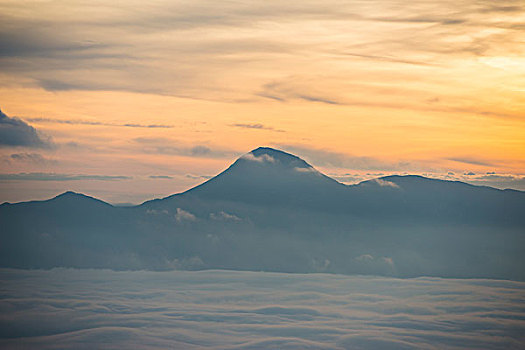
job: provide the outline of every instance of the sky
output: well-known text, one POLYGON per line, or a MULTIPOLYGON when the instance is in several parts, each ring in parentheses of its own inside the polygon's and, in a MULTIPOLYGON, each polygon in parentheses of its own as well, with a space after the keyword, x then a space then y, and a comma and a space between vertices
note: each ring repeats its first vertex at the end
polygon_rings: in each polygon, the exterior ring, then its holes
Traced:
POLYGON ((69 348, 205 349, 368 349, 372 350, 451 349, 521 349, 525 340, 525 310, 523 306, 525 283, 501 280, 420 278, 411 279, 323 274, 291 274, 239 271, 171 271, 167 272, 91 270, 87 269, 18 270, 0 269, 3 309, 17 311, 0 313, 0 345, 9 348, 26 347, 44 349, 69 348), (35 322, 36 317, 47 322, 35 322))
POLYGON ((329 176, 348 184, 391 174, 419 174, 435 178, 466 181, 473 184, 525 190, 525 4, 521 1, 466 0, 462 1, 399 0, 325 1, 132 1, 0 1, 0 202, 48 198, 70 189, 114 203, 135 203, 184 191, 227 168, 237 157, 259 146, 274 147, 298 155, 329 176))

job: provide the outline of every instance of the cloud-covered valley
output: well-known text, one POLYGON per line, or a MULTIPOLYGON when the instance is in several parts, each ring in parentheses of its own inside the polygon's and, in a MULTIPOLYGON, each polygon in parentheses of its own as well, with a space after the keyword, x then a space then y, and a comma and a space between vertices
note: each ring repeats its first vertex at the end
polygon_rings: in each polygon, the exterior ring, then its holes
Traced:
POLYGON ((56 269, 35 271, 2 269, 0 273, 0 346, 5 349, 24 348, 52 349, 61 348, 90 349, 94 348, 253 349, 269 348, 298 349, 519 349, 525 345, 525 286, 524 282, 427 278, 407 279, 319 274, 290 274, 230 271, 117 272, 105 270, 56 269))

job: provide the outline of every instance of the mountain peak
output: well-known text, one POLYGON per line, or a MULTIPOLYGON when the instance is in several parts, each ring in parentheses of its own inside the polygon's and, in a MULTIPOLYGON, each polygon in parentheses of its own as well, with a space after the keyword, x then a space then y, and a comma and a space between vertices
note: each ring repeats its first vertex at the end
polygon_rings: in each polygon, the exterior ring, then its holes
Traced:
POLYGON ((88 197, 84 195, 83 194, 71 191, 67 191, 60 194, 55 197, 54 198, 54 199, 65 198, 82 197, 88 197))
POLYGON ((268 147, 259 147, 241 156, 233 165, 245 165, 248 163, 253 163, 249 165, 269 165, 290 168, 304 168, 313 169, 313 167, 299 157, 283 151, 268 147))
POLYGON ((317 198, 339 190, 343 185, 319 172, 302 159, 286 152, 268 147, 259 147, 245 154, 239 158, 227 169, 218 175, 204 183, 186 192, 195 195, 208 198, 235 201, 263 203, 285 203, 315 202, 317 198))
POLYGON ((269 147, 259 147, 249 152, 250 153, 256 156, 260 156, 265 154, 273 157, 282 158, 289 158, 300 159, 300 158, 292 154, 276 149, 269 147))
POLYGON ((109 204, 96 198, 79 193, 71 191, 67 191, 61 194, 60 194, 49 200, 47 201, 60 202, 58 203, 64 202, 68 203, 72 201, 84 201, 86 200, 90 202, 94 202, 106 205, 111 205, 109 204))

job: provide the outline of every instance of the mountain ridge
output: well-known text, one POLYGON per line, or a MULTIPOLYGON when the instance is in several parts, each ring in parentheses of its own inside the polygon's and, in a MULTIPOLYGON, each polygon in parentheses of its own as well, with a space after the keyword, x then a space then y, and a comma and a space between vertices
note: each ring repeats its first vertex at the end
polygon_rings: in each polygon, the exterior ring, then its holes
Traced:
MULTIPOLYGON (((457 180, 448 180, 432 178, 420 175, 408 174, 399 175, 397 174, 384 176, 366 180, 350 185, 344 184, 329 176, 318 171, 311 165, 299 157, 284 151, 265 146, 261 146, 243 155, 223 171, 202 183, 195 186, 184 191, 172 194, 165 197, 150 199, 135 205, 126 205, 126 207, 142 206, 150 202, 160 201, 189 193, 204 186, 214 179, 227 173, 240 162, 257 163, 268 163, 272 164, 276 160, 282 163, 289 165, 294 162, 298 162, 294 168, 305 169, 310 169, 313 173, 331 180, 343 186, 350 187, 355 187, 373 184, 377 185, 379 181, 388 181, 398 185, 396 180, 401 180, 405 183, 407 179, 421 181, 438 182, 444 184, 460 184, 475 188, 483 188, 498 191, 503 191, 521 193, 525 192, 515 189, 500 189, 489 186, 476 185, 457 180)), ((74 197, 86 199, 91 199, 109 205, 113 204, 87 194, 67 190, 49 199, 37 200, 32 200, 17 202, 5 202, 0 205, 10 205, 22 203, 42 202, 61 199, 69 197, 74 197)))
POLYGON ((130 207, 113 206, 95 198, 69 191, 48 200, 24 202, 0 206, 0 267, 33 268, 65 267, 162 270, 171 269, 229 269, 286 272, 328 272, 348 274, 374 274, 403 277, 427 276, 525 279, 525 193, 476 186, 460 182, 432 179, 415 175, 393 175, 370 180, 348 186, 326 176, 301 159, 288 153, 264 147, 245 154, 219 175, 187 191, 130 207))

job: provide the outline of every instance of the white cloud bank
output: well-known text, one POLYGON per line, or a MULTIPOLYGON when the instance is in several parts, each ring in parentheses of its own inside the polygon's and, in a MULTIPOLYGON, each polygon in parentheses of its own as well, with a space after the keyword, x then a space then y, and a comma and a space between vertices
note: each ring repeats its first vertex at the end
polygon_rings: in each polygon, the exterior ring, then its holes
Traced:
POLYGON ((508 281, 443 279, 433 278, 404 279, 316 274, 309 275, 226 271, 117 272, 101 270, 78 270, 58 269, 47 271, 35 271, 2 269, 0 273, 0 348, 90 348, 259 349, 264 348, 305 349, 519 349, 525 344, 525 283, 508 281))

